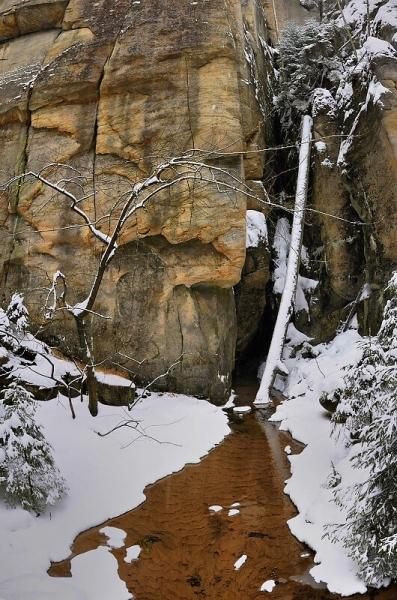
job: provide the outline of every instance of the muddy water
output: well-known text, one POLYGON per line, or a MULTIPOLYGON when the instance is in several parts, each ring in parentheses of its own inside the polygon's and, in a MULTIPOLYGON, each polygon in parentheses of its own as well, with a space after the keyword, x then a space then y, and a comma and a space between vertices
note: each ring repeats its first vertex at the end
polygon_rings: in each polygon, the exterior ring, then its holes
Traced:
MULTIPOLYGON (((296 453, 300 449, 287 434, 280 432, 257 413, 236 419, 232 426, 232 434, 197 465, 190 465, 178 473, 163 479, 146 489, 146 501, 135 509, 81 534, 74 541, 70 555, 64 562, 53 564, 49 571, 52 576, 70 576, 70 559, 106 543, 106 538, 98 531, 105 525, 117 527, 126 532, 125 548, 138 543, 142 548, 139 559, 129 564, 124 561, 126 548, 111 550, 119 563, 119 574, 136 600, 251 600, 267 597, 266 593, 259 592, 260 585, 269 578, 279 582, 269 598, 284 600, 320 600, 337 597, 320 588, 311 587, 308 572, 312 564, 312 556, 289 532, 286 521, 295 514, 294 506, 282 492, 285 479, 289 476, 288 463, 284 450, 288 443, 296 453), (234 570, 234 562, 244 554, 248 555, 245 564, 238 570, 234 570), (230 506, 239 503, 237 515, 229 515, 230 506), (222 511, 215 513, 209 510, 210 505, 221 505, 222 511)), ((358 597, 385 600, 397 599, 397 593, 396 589, 358 597)), ((251 386, 240 386, 239 392, 242 403, 255 396, 251 386)))

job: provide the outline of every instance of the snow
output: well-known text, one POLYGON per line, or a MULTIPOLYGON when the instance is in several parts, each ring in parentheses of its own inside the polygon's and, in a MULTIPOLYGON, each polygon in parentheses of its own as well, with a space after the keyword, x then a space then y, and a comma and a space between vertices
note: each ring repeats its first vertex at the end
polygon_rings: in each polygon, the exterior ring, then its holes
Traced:
MULTIPOLYGON (((366 1, 362 0, 351 0, 342 11, 345 19, 348 24, 354 27, 362 27, 367 15, 367 5, 366 1)), ((371 15, 374 12, 384 0, 369 0, 369 11, 371 15)), ((343 26, 343 22, 340 18, 340 25, 343 26)))
POLYGON ((335 100, 329 90, 324 88, 316 88, 313 93, 312 100, 312 113, 314 117, 320 113, 325 112, 328 116, 333 117, 336 115, 337 107, 335 100))
POLYGON ((43 345, 32 343, 23 343, 24 346, 33 350, 41 352, 43 354, 37 354, 33 364, 29 365, 24 364, 19 358, 11 357, 7 366, 13 366, 13 375, 20 378, 24 381, 44 388, 53 388, 55 380, 59 380, 69 374, 76 377, 80 374, 74 363, 60 359, 53 355, 46 352, 43 345))
POLYGON ((77 587, 84 591, 84 596, 89 600, 93 599, 98 600, 118 599, 123 600, 130 600, 131 596, 125 584, 118 576, 118 564, 116 558, 103 546, 74 558, 71 562, 71 567, 72 579, 68 581, 73 587, 77 587))
POLYGON ((267 244, 268 242, 268 236, 266 218, 261 212, 253 210, 247 210, 246 217, 246 247, 249 248, 253 247, 257 247, 263 242, 267 244))
POLYGON ((108 526, 98 530, 108 538, 107 545, 112 548, 120 548, 124 546, 124 541, 126 537, 126 532, 118 528, 108 526))
POLYGON ((232 390, 229 398, 222 408, 224 409, 222 410, 226 410, 234 407, 234 404, 237 396, 236 395, 234 391, 232 390))
POLYGON ((335 163, 333 162, 327 157, 322 162, 321 160, 321 165, 326 168, 331 169, 333 168, 335 163))
POLYGON ((130 563, 133 561, 138 559, 141 551, 141 547, 138 545, 134 545, 132 546, 127 548, 126 551, 126 555, 123 562, 130 563))
POLYGON ((370 59, 379 56, 385 56, 391 58, 396 58, 396 52, 393 47, 390 43, 382 39, 371 36, 369 36, 364 43, 360 51, 363 54, 367 54, 370 59))
POLYGON ((71 306, 70 311, 76 317, 82 314, 87 308, 89 298, 86 298, 85 300, 79 303, 76 303, 72 308, 71 306))
POLYGON ((264 582, 261 586, 260 591, 263 592, 267 592, 271 593, 276 585, 275 581, 271 579, 264 582))
POLYGON ((382 104, 380 98, 385 94, 389 94, 391 93, 389 89, 384 86, 378 81, 371 80, 371 81, 368 88, 368 95, 371 99, 374 105, 378 103, 382 104))
POLYGON ((251 406, 235 406, 233 409, 234 412, 238 414, 246 414, 250 412, 251 412, 252 409, 251 406))
POLYGON ((130 380, 124 377, 119 376, 114 374, 97 371, 95 373, 95 377, 98 382, 112 386, 124 387, 135 388, 135 384, 130 380))
POLYGON ((353 87, 351 81, 342 80, 337 90, 336 95, 336 99, 338 106, 343 106, 349 104, 353 96, 353 87))
MULTIPOLYGON (((74 558, 71 562, 72 578, 57 578, 43 577, 34 573, 21 573, 18 582, 18 588, 15 587, 13 578, 3 579, 0 590, 0 599, 4 596, 4 600, 51 600, 56 597, 62 600, 107 600, 111 598, 117 600, 130 600, 131 596, 124 583, 119 579, 117 570, 118 566, 117 561, 107 548, 101 547, 74 558)), ((34 548, 37 552, 37 544, 34 548)))
POLYGON ((373 21, 373 24, 376 29, 381 27, 390 26, 397 29, 397 0, 389 0, 387 3, 380 7, 373 21))
MULTIPOLYGON (((370 104, 382 106, 382 96, 390 91, 378 81, 374 73, 374 66, 379 62, 383 64, 396 58, 396 51, 387 39, 393 42, 397 41, 395 30, 397 26, 397 0, 369 0, 369 4, 363 0, 350 0, 343 9, 343 15, 350 27, 356 47, 355 53, 348 59, 344 61, 343 69, 340 73, 340 83, 335 95, 337 105, 340 112, 344 112, 344 121, 347 128, 342 132, 347 134, 345 139, 341 141, 337 165, 344 170, 348 163, 348 153, 351 147, 362 116, 364 116, 370 104), (367 88, 367 96, 357 104, 352 102, 354 94, 358 95, 367 88), (369 28, 367 31, 367 10, 369 10, 369 28)), ((336 25, 344 31, 345 25, 341 14, 336 20, 336 25)))
POLYGON ((247 559, 247 555, 245 554, 243 554, 234 564, 234 569, 237 570, 238 570, 243 566, 247 559))
MULTIPOLYGON (((37 418, 54 450, 55 460, 67 482, 70 494, 49 513, 37 517, 19 508, 12 509, 0 503, 0 597, 4 596, 7 600, 43 600, 56 597, 66 600, 123 600, 129 598, 117 574, 117 565, 108 548, 102 548, 72 560, 73 577, 69 579, 50 578, 46 573, 51 561, 61 560, 68 556, 73 539, 80 532, 134 508, 145 500, 144 490, 146 486, 169 474, 181 470, 186 463, 195 463, 228 434, 227 417, 223 410, 205 401, 177 394, 152 395, 142 400, 127 414, 122 407, 100 406, 100 415, 95 418, 90 416, 86 403, 75 402, 76 420, 72 419, 66 398, 61 396, 53 401, 38 403, 37 418), (143 437, 139 431, 122 428, 103 438, 97 435, 97 431, 106 432, 127 417, 137 419, 155 440, 143 437), (83 573, 91 574, 89 582, 84 580, 83 573)), ((114 530, 109 541, 115 542, 114 530)))
POLYGON ((325 153, 327 149, 327 146, 322 140, 315 142, 315 147, 318 153, 321 154, 325 153))
MULTIPOLYGON (((349 133, 345 139, 341 143, 337 161, 337 165, 342 168, 346 167, 347 159, 347 155, 352 145, 355 133, 360 121, 362 115, 366 113, 368 107, 371 103, 375 105, 378 104, 382 107, 381 97, 385 94, 391 91, 373 77, 368 84, 367 94, 365 101, 361 106, 356 115, 351 126, 349 133)), ((370 55, 371 43, 369 37, 368 39, 360 51, 363 59, 370 55), (368 49, 365 44, 369 42, 368 49)), ((372 49, 375 51, 376 44, 372 44, 372 49)))
POLYGON ((294 307, 297 312, 304 311, 309 313, 309 305, 306 296, 305 292, 310 294, 315 290, 319 281, 299 275, 298 277, 294 302, 294 307))
POLYGON ((285 284, 286 271, 288 256, 288 249, 290 242, 290 226, 288 221, 285 217, 278 219, 274 236, 273 247, 276 253, 275 263, 275 267, 273 275, 273 290, 275 294, 282 294, 285 284))
POLYGON ((231 517, 235 516, 240 513, 240 510, 236 508, 230 508, 228 512, 228 516, 231 517))
POLYGON ((216 513, 222 511, 223 509, 223 507, 219 505, 211 505, 210 507, 209 505, 209 510, 216 513))
MULTIPOLYGON (((290 225, 287 219, 283 217, 277 221, 274 239, 273 243, 273 247, 276 253, 275 263, 275 267, 273 275, 273 290, 275 294, 283 294, 285 288, 287 272, 288 257, 291 241, 290 225)), ((306 297, 306 293, 312 293, 318 284, 318 281, 298 275, 294 300, 294 307, 298 312, 302 310, 308 312, 309 306, 306 297)), ((302 246, 301 255, 301 260, 306 266, 309 262, 306 249, 302 246)))
POLYGON ((336 469, 345 485, 353 484, 362 474, 351 466, 350 459, 352 450, 346 447, 342 438, 337 439, 332 436, 332 424, 327 413, 318 402, 322 392, 330 392, 341 386, 344 373, 343 368, 356 362, 361 356, 361 337, 354 328, 339 334, 332 342, 313 347, 315 358, 290 357, 291 348, 300 340, 296 329, 290 326, 286 338, 292 340, 291 345, 285 347, 283 358, 289 371, 289 376, 283 391, 287 398, 277 409, 270 421, 281 421, 280 429, 290 432, 293 437, 306 445, 302 453, 288 456, 291 466, 291 478, 287 481, 285 489, 300 513, 288 522, 291 532, 315 551, 315 565, 309 572, 317 582, 325 582, 330 591, 344 596, 367 591, 366 587, 356 574, 355 564, 347 555, 341 543, 334 543, 323 537, 327 524, 344 523, 346 513, 332 501, 332 490, 327 485, 327 479, 336 469))

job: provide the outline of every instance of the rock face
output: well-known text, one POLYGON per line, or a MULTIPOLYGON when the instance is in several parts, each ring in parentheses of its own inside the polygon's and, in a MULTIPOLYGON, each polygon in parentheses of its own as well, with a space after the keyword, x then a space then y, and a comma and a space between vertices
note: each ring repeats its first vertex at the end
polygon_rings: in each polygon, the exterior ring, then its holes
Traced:
POLYGON ((383 301, 381 293, 397 265, 397 70, 396 61, 385 57, 375 67, 375 74, 382 85, 388 90, 382 97, 382 107, 370 105, 359 125, 348 155, 349 167, 346 173, 336 165, 340 143, 335 135, 338 130, 333 118, 323 114, 318 114, 315 121, 315 136, 327 140, 326 152, 316 152, 313 185, 313 208, 319 213, 315 220, 320 235, 315 244, 320 251, 316 256, 322 258, 322 296, 313 316, 311 332, 317 339, 328 339, 348 313, 348 305, 356 300, 365 285, 365 292, 359 307, 359 322, 362 332, 366 334, 376 333, 381 321, 383 301), (335 216, 345 220, 336 220, 328 215, 335 216), (362 225, 355 225, 357 221, 362 225))
MULTIPOLYGON (((192 148, 217 151, 215 164, 243 181, 261 180, 265 167, 264 154, 241 153, 263 147, 270 134, 265 129, 268 87, 261 39, 266 39, 264 14, 255 0, 215 0, 197 3, 168 1, 90 0, 7 0, 0 5, 0 134, 2 149, 1 182, 29 170, 37 171, 46 167, 46 175, 65 180, 72 171, 51 165, 62 162, 83 173, 87 197, 83 207, 105 234, 115 205, 130 184, 148 176, 159 161, 192 148)), ((131 220, 104 282, 95 310, 109 318, 92 317, 97 359, 110 358, 114 364, 125 364, 138 379, 157 380, 157 386, 223 400, 229 391, 237 332, 233 286, 239 282, 245 258, 245 224, 246 196, 231 189, 227 195, 215 186, 198 182, 158 196, 131 220)), ((42 309, 53 274, 59 270, 67 277, 69 302, 83 301, 92 283, 101 249, 76 215, 72 215, 67 201, 40 184, 21 185, 15 182, 3 193, 0 202, 0 283, 4 301, 16 289, 23 291, 34 323, 51 343, 73 353, 77 341, 73 321, 61 312, 55 324, 46 323, 42 309)))
MULTIPOLYGON (((81 173, 78 188, 85 197, 81 205, 99 230, 107 235, 124 194, 165 159, 191 150, 211 152, 208 163, 234 177, 238 188, 225 190, 199 178, 158 194, 130 219, 103 283, 91 322, 97 360, 128 368, 131 377, 171 390, 206 396, 219 403, 229 394, 236 347, 241 355, 258 332, 265 305, 265 289, 269 279, 270 253, 259 247, 246 253, 246 209, 269 213, 261 180, 270 193, 274 174, 270 154, 262 151, 274 146, 271 55, 266 40, 277 41, 281 29, 289 19, 302 23, 314 16, 295 0, 279 0, 276 15, 271 0, 132 1, 128 0, 6 0, 0 3, 0 141, 2 149, 0 184, 27 171, 44 170, 45 175, 65 183, 72 174, 81 173)), ((389 89, 382 112, 372 106, 360 124, 349 158, 352 169, 346 176, 333 166, 340 142, 331 136, 327 145, 328 165, 319 153, 315 159, 312 200, 313 213, 308 252, 319 266, 320 290, 306 329, 320 340, 331 336, 365 283, 374 293, 359 308, 362 331, 375 331, 381 303, 377 289, 381 289, 397 262, 396 109, 396 70, 389 60, 376 65, 378 79, 389 89), (350 224, 358 218, 368 224, 361 228, 350 224)), ((78 346, 74 320, 60 310, 54 323, 47 321, 43 309, 54 272, 61 271, 67 278, 69 304, 83 301, 92 285, 103 247, 70 209, 69 201, 41 184, 15 182, 0 190, 0 300, 5 303, 16 289, 24 293, 34 326, 48 342, 74 355, 78 346)), ((317 138, 334 135, 339 126, 326 114, 317 114, 315 128, 317 138)), ((391 42, 395 31, 380 32, 391 42)))

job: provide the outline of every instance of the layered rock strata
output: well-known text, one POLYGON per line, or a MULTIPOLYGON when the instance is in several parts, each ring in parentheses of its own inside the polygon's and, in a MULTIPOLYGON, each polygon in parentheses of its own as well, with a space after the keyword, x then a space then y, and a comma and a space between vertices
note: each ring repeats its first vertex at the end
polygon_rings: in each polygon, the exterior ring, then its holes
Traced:
MULTIPOLYGON (((111 211, 131 184, 149 175, 158 162, 192 148, 216 152, 213 163, 242 181, 262 179, 266 157, 255 150, 265 147, 266 82, 262 41, 266 36, 263 12, 254 1, 216 0, 200 2, 132 2, 128 0, 8 1, 0 5, 0 142, 3 148, 1 182, 24 172, 46 168, 45 174, 60 179, 70 178, 70 169, 47 166, 59 163, 70 165, 84 176, 84 210, 104 233, 108 233, 111 211)), ((214 186, 199 182, 162 193, 135 215, 124 232, 113 263, 108 269, 95 310, 108 318, 93 317, 94 345, 98 359, 126 365, 134 377, 147 381, 158 377, 157 385, 222 401, 230 388, 237 331, 233 286, 239 282, 245 258, 245 194, 230 189, 228 194, 214 186)), ((68 201, 40 184, 21 185, 16 182, 3 193, 0 204, 0 267, 3 301, 15 290, 23 290, 33 322, 49 342, 73 354, 77 345, 73 320, 61 311, 54 324, 45 320, 43 307, 54 272, 61 271, 67 278, 69 303, 83 301, 92 283, 102 248, 70 208, 68 201)))

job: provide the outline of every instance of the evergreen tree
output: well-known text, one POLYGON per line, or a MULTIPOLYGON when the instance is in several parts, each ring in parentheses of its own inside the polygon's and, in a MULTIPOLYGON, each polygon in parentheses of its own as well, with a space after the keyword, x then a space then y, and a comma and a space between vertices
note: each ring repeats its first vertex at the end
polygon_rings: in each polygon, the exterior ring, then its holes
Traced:
POLYGON ((350 555, 358 565, 360 574, 369 585, 380 586, 386 578, 394 578, 397 572, 397 273, 395 273, 387 289, 389 299, 385 307, 382 325, 377 337, 365 341, 362 358, 346 375, 344 388, 339 390, 340 400, 334 418, 335 422, 345 421, 344 426, 349 434, 351 444, 358 444, 352 460, 354 467, 364 470, 365 480, 352 488, 336 491, 336 500, 341 504, 349 503, 346 525, 333 531, 334 538, 342 539, 350 555))
POLYGON ((28 318, 29 314, 25 306, 23 296, 19 293, 15 292, 12 297, 9 305, 6 311, 6 314, 10 322, 14 324, 17 331, 23 333, 27 330, 28 324, 28 318))
POLYGON ((335 35, 335 29, 332 24, 320 24, 315 21, 309 21, 302 26, 295 23, 288 23, 282 33, 279 46, 279 93, 276 98, 276 105, 280 113, 281 122, 285 132, 290 134, 294 137, 302 115, 310 111, 313 93, 316 88, 323 87, 327 74, 336 65, 335 52, 333 46, 335 35))
POLYGON ((65 483, 53 459, 51 446, 45 439, 42 429, 35 421, 36 403, 32 395, 18 382, 13 382, 0 394, 0 485, 4 490, 6 500, 12 505, 21 505, 24 509, 38 512, 42 512, 46 506, 54 504, 65 492, 65 483))
POLYGON ((22 295, 18 293, 14 293, 6 310, 0 309, 0 346, 12 351, 13 352, 17 352, 20 348, 20 342, 27 330, 29 322, 28 320, 29 314, 24 304, 24 300, 22 295))

